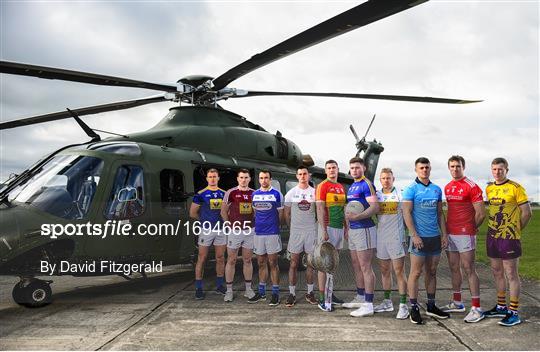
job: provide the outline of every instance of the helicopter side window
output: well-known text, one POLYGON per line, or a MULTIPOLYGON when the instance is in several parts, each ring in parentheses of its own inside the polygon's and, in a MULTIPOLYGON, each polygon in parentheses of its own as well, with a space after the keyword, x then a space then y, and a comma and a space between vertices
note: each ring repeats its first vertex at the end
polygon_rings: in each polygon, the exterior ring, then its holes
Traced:
POLYGON ((53 158, 36 172, 28 182, 13 190, 10 194, 11 200, 22 203, 28 204, 52 215, 67 219, 83 219, 88 213, 100 179, 100 175, 103 168, 103 160, 95 157, 72 155, 58 155, 53 158))
POLYGON ((271 181, 271 185, 274 189, 279 191, 280 193, 281 191, 281 186, 278 180, 272 179, 271 181))
POLYGON ((104 216, 108 219, 128 219, 137 217, 142 215, 145 209, 144 192, 144 183, 143 170, 140 166, 132 165, 123 165, 118 168, 106 208, 104 216))
POLYGON ((160 180, 161 200, 162 206, 167 213, 177 215, 185 206, 185 202, 187 199, 184 186, 184 176, 181 171, 172 169, 163 169, 160 173, 160 180))
POLYGON ((286 192, 288 192, 297 185, 298 185, 298 182, 296 181, 295 181, 290 180, 286 181, 286 192))

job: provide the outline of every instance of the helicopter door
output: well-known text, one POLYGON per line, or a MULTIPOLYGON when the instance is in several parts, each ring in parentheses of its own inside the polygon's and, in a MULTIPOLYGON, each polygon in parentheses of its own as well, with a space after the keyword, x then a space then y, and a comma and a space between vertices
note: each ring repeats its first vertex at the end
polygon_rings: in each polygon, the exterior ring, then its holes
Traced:
POLYGON ((101 213, 103 223, 109 223, 107 236, 91 243, 90 253, 96 251, 101 257, 128 262, 141 262, 149 259, 151 253, 155 252, 154 244, 150 236, 142 235, 140 229, 144 230, 151 220, 150 198, 143 166, 131 161, 116 161, 112 167, 112 181, 106 193, 101 213), (127 224, 131 226, 128 236, 120 233, 119 229, 127 224))

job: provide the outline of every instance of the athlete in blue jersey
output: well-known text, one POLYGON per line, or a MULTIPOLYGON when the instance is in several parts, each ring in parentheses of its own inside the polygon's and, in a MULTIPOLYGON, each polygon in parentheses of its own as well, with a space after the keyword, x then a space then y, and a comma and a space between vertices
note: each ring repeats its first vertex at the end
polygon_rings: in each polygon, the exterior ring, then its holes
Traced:
POLYGON ((423 324, 417 301, 418 289, 418 281, 425 266, 425 283, 428 300, 427 307, 427 315, 442 319, 449 318, 449 313, 441 311, 435 304, 436 282, 436 273, 440 258, 441 249, 447 247, 447 237, 444 216, 442 210, 442 192, 440 188, 429 180, 431 167, 428 158, 422 157, 415 161, 416 180, 403 191, 403 216, 411 237, 410 252, 411 267, 407 285, 411 306, 410 321, 417 324, 423 324))
POLYGON ((279 291, 279 278, 278 255, 282 248, 280 233, 280 224, 283 219, 283 213, 284 201, 283 196, 280 191, 276 190, 271 187, 271 172, 263 169, 259 174, 260 189, 253 192, 252 202, 252 206, 255 211, 255 215, 254 220, 255 224, 254 251, 258 258, 259 274, 259 292, 247 302, 253 303, 266 300, 266 282, 268 275, 268 264, 270 269, 272 284, 272 298, 269 304, 271 306, 276 306, 280 304, 279 291))
POLYGON ((372 216, 379 212, 379 207, 375 189, 371 182, 364 175, 366 167, 363 158, 355 157, 350 160, 350 173, 354 180, 347 193, 347 202, 360 202, 365 210, 358 214, 350 213, 346 207, 345 216, 347 227, 346 235, 348 238, 348 242, 351 255, 357 288, 357 297, 343 307, 350 308, 357 307, 359 308, 350 313, 351 316, 358 317, 373 315, 374 311, 373 302, 374 295, 375 275, 371 264, 373 255, 376 247, 376 228, 372 216))
POLYGON ((218 171, 213 168, 207 171, 207 187, 199 191, 193 198, 189 213, 191 218, 198 221, 197 225, 199 234, 198 243, 198 259, 195 268, 195 285, 196 289, 195 294, 195 299, 204 299, 203 284, 203 272, 204 264, 208 256, 209 248, 213 244, 215 248, 216 270, 217 275, 216 280, 216 292, 222 294, 226 294, 226 289, 224 285, 224 255, 226 248, 226 237, 221 231, 222 218, 220 214, 222 202, 225 192, 218 187, 219 177, 218 171))

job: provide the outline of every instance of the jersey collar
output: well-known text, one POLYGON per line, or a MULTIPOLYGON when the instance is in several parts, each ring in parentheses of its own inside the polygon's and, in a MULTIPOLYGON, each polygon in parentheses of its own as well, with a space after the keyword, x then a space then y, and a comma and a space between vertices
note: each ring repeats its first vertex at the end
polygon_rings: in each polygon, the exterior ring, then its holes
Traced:
POLYGON ((421 185, 425 187, 427 187, 432 183, 431 180, 429 181, 427 185, 421 182, 417 176, 415 180, 416 183, 421 185))

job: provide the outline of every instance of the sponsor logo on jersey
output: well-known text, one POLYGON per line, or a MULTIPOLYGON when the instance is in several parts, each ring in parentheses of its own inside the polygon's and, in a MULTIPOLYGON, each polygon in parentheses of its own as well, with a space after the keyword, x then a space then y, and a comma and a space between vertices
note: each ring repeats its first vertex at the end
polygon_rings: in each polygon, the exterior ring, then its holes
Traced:
POLYGON ((437 207, 437 199, 422 199, 421 204, 421 208, 433 208, 437 207))
POLYGON ((304 199, 298 203, 298 206, 299 210, 305 211, 309 211, 311 207, 311 203, 304 199))
POLYGON ((272 209, 272 203, 268 202, 264 202, 258 201, 253 203, 253 208, 254 208, 258 211, 264 211, 272 209))
POLYGON ((252 212, 252 204, 248 202, 240 202, 239 205, 239 213, 242 214, 251 214, 252 212))

